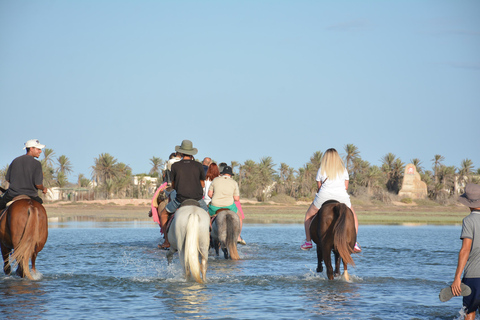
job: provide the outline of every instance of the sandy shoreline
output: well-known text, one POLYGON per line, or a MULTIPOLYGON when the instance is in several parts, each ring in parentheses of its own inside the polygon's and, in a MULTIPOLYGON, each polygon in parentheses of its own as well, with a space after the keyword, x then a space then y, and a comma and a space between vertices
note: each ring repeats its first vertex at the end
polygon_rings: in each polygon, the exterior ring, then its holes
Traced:
MULTIPOLYGON (((354 205, 360 224, 411 224, 456 225, 461 224, 462 220, 469 212, 468 208, 461 206, 430 206, 408 205, 401 203, 395 203, 391 205, 375 205, 371 204, 365 205, 354 205)), ((44 204, 50 221, 87 220, 118 221, 138 220, 145 221, 153 221, 147 216, 150 209, 150 199, 111 199, 80 202, 57 202, 44 204)), ((242 201, 242 205, 245 215, 244 223, 303 223, 304 215, 310 203, 303 202, 291 205, 268 203, 260 203, 253 201, 242 201)))

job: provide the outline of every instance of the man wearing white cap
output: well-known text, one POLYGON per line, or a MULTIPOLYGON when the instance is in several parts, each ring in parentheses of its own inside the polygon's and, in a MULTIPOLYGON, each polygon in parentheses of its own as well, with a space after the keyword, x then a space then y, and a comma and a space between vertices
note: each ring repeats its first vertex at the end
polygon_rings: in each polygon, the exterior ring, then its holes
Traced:
POLYGON ((26 154, 18 157, 14 159, 8 168, 5 178, 9 183, 9 187, 0 199, 0 211, 5 208, 7 203, 11 201, 15 197, 21 195, 26 195, 39 203, 43 203, 42 199, 38 196, 38 190, 42 190, 44 194, 47 192, 47 188, 43 186, 43 173, 41 163, 35 159, 39 157, 45 145, 40 144, 38 140, 34 139, 26 142, 25 144, 26 154))

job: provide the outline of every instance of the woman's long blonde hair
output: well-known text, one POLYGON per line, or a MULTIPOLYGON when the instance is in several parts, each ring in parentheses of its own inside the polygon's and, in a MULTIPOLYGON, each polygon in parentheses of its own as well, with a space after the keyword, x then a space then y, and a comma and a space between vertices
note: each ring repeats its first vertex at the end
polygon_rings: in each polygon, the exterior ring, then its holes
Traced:
POLYGON ((334 148, 331 148, 326 151, 322 157, 320 165, 322 175, 327 177, 333 180, 343 175, 345 168, 344 164, 341 158, 338 153, 334 148))

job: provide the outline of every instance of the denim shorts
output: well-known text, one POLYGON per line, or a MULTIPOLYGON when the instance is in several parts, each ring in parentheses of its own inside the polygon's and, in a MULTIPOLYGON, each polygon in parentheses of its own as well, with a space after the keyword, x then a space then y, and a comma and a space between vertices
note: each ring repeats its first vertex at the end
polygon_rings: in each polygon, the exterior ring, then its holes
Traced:
MULTIPOLYGON (((170 200, 166 207, 166 211, 169 213, 173 213, 179 208, 181 204, 177 199, 178 198, 173 198, 175 199, 170 200)), ((204 200, 202 199, 198 200, 199 203, 201 208, 208 212, 208 208, 204 200)))
POLYGON ((470 287, 472 292, 469 296, 463 297, 463 306, 467 308, 467 313, 475 312, 478 308, 480 311, 480 278, 463 278, 462 282, 470 287))

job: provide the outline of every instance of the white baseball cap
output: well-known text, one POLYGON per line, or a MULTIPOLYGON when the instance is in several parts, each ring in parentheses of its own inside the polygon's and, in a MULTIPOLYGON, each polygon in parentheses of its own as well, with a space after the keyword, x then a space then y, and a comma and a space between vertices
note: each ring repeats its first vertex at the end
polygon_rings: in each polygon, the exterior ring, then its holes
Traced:
POLYGON ((35 147, 34 148, 42 149, 46 146, 39 143, 39 140, 35 139, 31 139, 33 140, 30 140, 25 143, 25 147, 23 149, 35 147))

